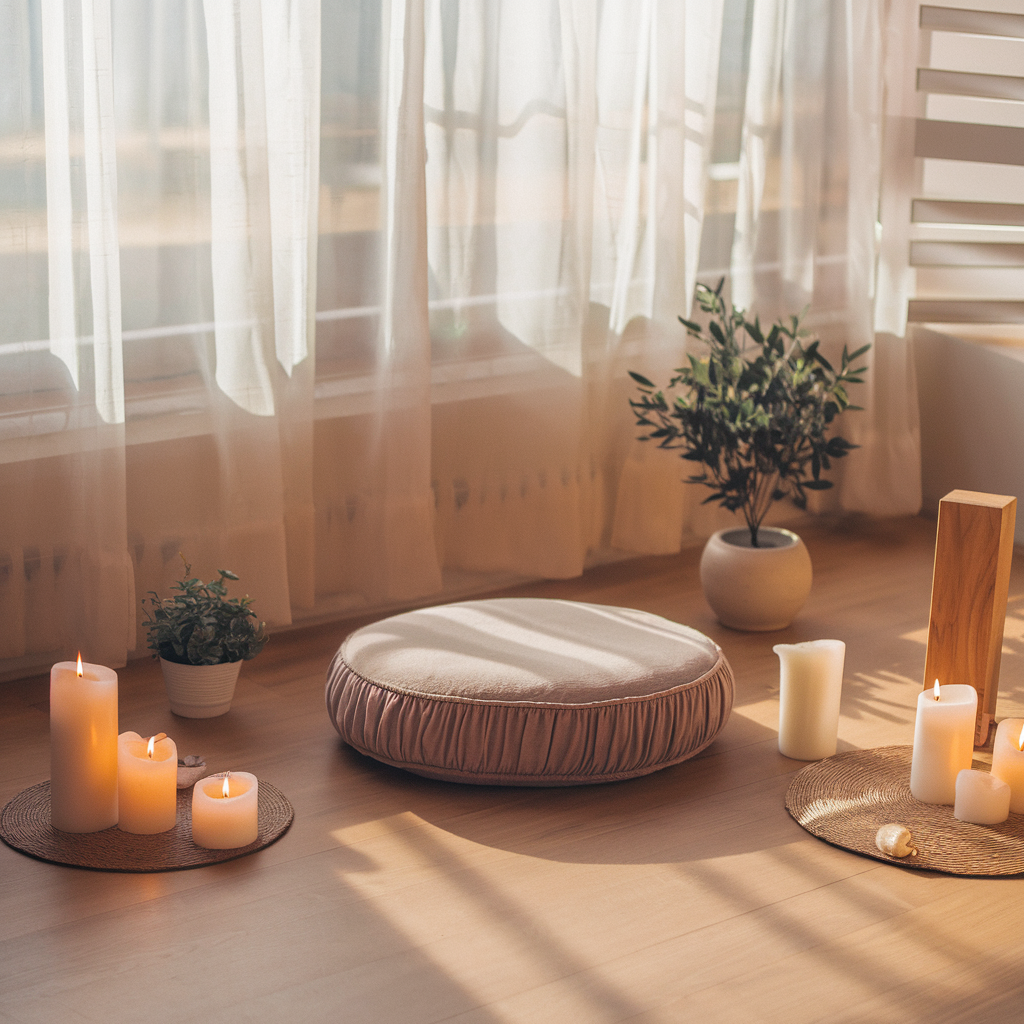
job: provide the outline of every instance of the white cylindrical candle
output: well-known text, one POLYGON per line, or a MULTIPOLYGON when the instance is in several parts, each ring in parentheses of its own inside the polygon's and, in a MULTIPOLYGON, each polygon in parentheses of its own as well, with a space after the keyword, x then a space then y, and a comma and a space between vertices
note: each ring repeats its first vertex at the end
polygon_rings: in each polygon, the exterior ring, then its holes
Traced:
POLYGON ((818 640, 792 644, 778 644, 772 648, 780 659, 779 751, 785 756, 801 760, 818 760, 836 753, 841 694, 846 644, 838 640, 818 640))
POLYGON ((971 768, 977 699, 975 687, 963 684, 949 684, 940 686, 937 681, 935 687, 924 691, 918 696, 910 783, 911 794, 924 803, 954 805, 956 796, 956 779, 960 771, 971 768))
POLYGON ((117 699, 117 674, 109 668, 81 662, 61 662, 52 666, 50 692, 51 823, 54 828, 67 832, 82 833, 99 831, 115 825, 118 819, 117 753, 118 708, 117 699))
POLYGON ((134 732, 125 732, 118 737, 118 770, 119 828, 123 831, 138 834, 154 834, 167 831, 175 827, 177 804, 177 754, 175 742, 160 733, 161 738, 145 738, 134 732))
POLYGON ((1020 718, 1005 719, 998 724, 993 752, 992 774, 1006 782, 1011 789, 1010 811, 1014 813, 1024 813, 1024 752, 1021 748, 1024 737, 1024 719, 1020 718))
POLYGON ((1001 779, 987 772, 966 768, 958 773, 955 785, 954 817, 962 821, 982 825, 997 824, 1007 820, 1010 806, 1010 787, 1001 779))
POLYGON ((209 849, 230 849, 249 845, 258 838, 258 780, 253 774, 242 772, 231 772, 204 778, 194 785, 192 804, 192 833, 195 845, 209 849))

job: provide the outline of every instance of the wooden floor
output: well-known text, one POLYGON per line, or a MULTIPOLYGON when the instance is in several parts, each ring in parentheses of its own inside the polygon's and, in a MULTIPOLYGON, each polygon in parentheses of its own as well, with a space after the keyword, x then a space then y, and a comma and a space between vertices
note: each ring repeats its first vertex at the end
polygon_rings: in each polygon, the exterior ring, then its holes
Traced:
MULTIPOLYGON (((695 551, 602 567, 579 580, 531 585, 512 592, 639 607, 697 627, 721 643, 735 670, 738 692, 732 719, 710 749, 693 761, 635 781, 579 789, 533 790, 473 787, 427 781, 364 759, 339 743, 323 709, 323 684, 328 660, 353 622, 280 635, 242 674, 235 706, 224 718, 191 722, 169 714, 156 665, 139 661, 121 673, 120 728, 171 734, 181 752, 203 753, 213 770, 249 770, 283 790, 295 806, 295 824, 279 842, 257 855, 214 867, 154 875, 109 874, 49 865, 0 846, 0 1021, 413 1022, 777 1022, 1016 1021, 1024 1018, 1024 881, 956 878, 901 869, 829 847, 805 833, 784 810, 784 793, 799 764, 777 753, 778 642, 836 636, 848 644, 839 749, 909 743, 924 661, 934 524, 924 519, 881 521, 819 521, 803 531, 814 560, 815 580, 808 606, 791 629, 774 635, 741 634, 719 627, 701 599, 695 551)), ((0 687, 0 804, 48 775, 47 680, 38 678, 0 687)), ((1017 551, 1004 653, 999 718, 1024 709, 1024 560, 1017 551)))

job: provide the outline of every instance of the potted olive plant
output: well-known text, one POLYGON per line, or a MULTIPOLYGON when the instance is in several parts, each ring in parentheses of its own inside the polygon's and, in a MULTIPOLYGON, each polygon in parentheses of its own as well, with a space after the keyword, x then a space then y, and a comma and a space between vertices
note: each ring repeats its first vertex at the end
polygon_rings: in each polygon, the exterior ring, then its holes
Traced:
POLYGON ((829 489, 833 484, 823 476, 834 460, 845 457, 856 446, 831 431, 835 419, 842 411, 859 408, 850 404, 846 387, 862 382, 866 367, 855 365, 870 345, 850 353, 845 346, 837 369, 820 353, 818 340, 809 340, 798 315, 774 324, 766 334, 758 322, 722 299, 723 280, 714 290, 698 283, 695 299, 708 318, 707 332, 700 323, 680 318, 690 336, 702 344, 702 350, 687 356, 689 365, 677 370, 665 393, 641 374, 630 373, 639 388, 640 398, 630 401, 638 424, 646 430, 641 439, 656 441, 661 448, 676 449, 695 469, 686 481, 710 487, 712 493, 704 500, 743 514, 747 528, 719 531, 709 541, 701 561, 701 575, 706 597, 722 623, 742 629, 777 629, 787 626, 808 596, 811 582, 810 558, 800 538, 790 531, 761 526, 772 503, 787 496, 800 508, 806 507, 808 491, 829 489))
POLYGON ((191 566, 185 561, 184 578, 173 585, 178 594, 162 599, 154 592, 143 602, 147 623, 149 647, 160 660, 172 712, 184 717, 203 718, 224 714, 229 710, 242 661, 254 658, 263 648, 268 639, 264 623, 256 621, 249 597, 237 599, 227 597, 227 581, 239 580, 234 573, 220 568, 218 578, 207 583, 190 576, 191 566))

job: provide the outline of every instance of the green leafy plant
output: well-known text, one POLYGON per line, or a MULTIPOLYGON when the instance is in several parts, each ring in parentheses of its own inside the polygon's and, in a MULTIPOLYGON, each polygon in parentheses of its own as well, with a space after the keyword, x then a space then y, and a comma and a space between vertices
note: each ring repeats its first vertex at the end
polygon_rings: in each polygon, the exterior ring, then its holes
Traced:
POLYGON ((837 435, 827 436, 834 420, 843 410, 860 408, 850 404, 846 387, 861 382, 867 367, 852 365, 871 348, 867 345, 851 353, 844 347, 838 371, 819 351, 819 340, 809 340, 798 315, 774 324, 765 336, 758 320, 749 321, 745 311, 733 307, 722 298, 723 279, 714 290, 698 283, 696 299, 709 318, 706 333, 700 324, 680 317, 690 336, 706 344, 706 355, 688 354, 689 366, 677 369, 668 386, 669 397, 641 374, 630 372, 641 398, 630 401, 639 426, 651 429, 640 439, 657 441, 660 448, 681 449, 681 457, 700 466, 686 481, 710 486, 712 493, 703 503, 714 502, 745 517, 753 547, 758 547, 758 529, 772 502, 787 496, 804 509, 808 491, 829 489, 833 484, 821 475, 856 446, 837 435))
POLYGON ((213 665, 254 658, 263 648, 268 639, 263 621, 257 624, 250 598, 228 599, 226 581, 236 581, 239 577, 227 570, 219 569, 219 578, 208 583, 190 577, 191 567, 182 556, 185 577, 172 586, 180 593, 163 600, 153 590, 143 602, 148 632, 148 647, 167 661, 192 665, 213 665))

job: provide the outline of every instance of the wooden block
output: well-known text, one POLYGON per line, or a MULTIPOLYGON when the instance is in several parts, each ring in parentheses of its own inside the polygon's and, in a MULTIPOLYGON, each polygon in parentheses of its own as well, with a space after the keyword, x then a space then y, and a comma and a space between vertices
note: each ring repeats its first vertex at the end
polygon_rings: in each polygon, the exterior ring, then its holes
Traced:
POLYGON ((966 683, 974 686, 978 692, 975 746, 985 746, 994 720, 1013 545, 1016 505, 1015 497, 960 490, 953 490, 940 501, 937 529, 924 683, 927 689, 938 679, 941 683, 966 683))

